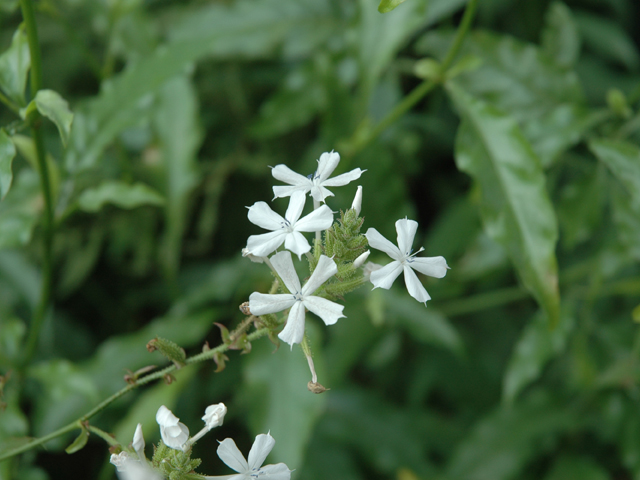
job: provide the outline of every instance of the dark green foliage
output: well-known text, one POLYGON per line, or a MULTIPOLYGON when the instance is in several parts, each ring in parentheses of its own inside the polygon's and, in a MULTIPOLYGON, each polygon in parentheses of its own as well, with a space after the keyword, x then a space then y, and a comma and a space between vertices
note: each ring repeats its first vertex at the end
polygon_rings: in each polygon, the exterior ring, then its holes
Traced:
MULTIPOLYGON (((273 332, 251 342, 241 333, 234 346, 251 352, 227 351, 204 363, 174 372, 176 382, 148 384, 120 398, 90 422, 127 446, 137 423, 142 423, 148 447, 160 437, 154 416, 160 404, 172 409, 194 434, 206 406, 223 400, 230 409, 226 422, 192 447, 202 466, 181 451, 159 448, 172 461, 161 465, 169 479, 187 478, 194 468, 211 475, 230 474, 216 456, 217 441, 231 436, 246 454, 255 435, 270 431, 277 443, 266 463, 286 462, 298 479, 587 480, 640 478, 640 336, 637 323, 640 299, 640 59, 637 0, 567 1, 480 0, 471 28, 447 71, 441 71, 467 0, 387 0, 71 1, 35 1, 44 81, 38 97, 28 92, 31 60, 18 1, 0 1, 0 453, 65 426, 126 385, 125 375, 170 361, 144 348, 151 338, 166 339, 167 357, 177 363, 226 341, 243 320, 249 336, 255 325, 238 308, 253 292, 272 293, 269 269, 239 256, 249 235, 260 233, 247 219, 246 206, 272 199, 270 166, 285 164, 300 174, 313 172, 320 153, 334 149, 342 155, 335 175, 362 167, 362 218, 349 208, 357 186, 332 187, 326 204, 341 216, 313 248, 309 271, 298 270, 302 285, 322 253, 335 258, 342 283, 331 280, 318 293, 344 304, 344 317, 329 327, 307 312, 306 326, 320 383, 331 389, 320 396, 308 393, 309 369, 299 348, 276 348, 281 315, 265 315, 257 322, 273 332), (395 244, 394 222, 405 217, 420 222, 413 248, 425 256, 445 256, 451 269, 442 280, 419 275, 432 298, 425 307, 408 296, 401 276, 388 292, 363 282, 351 262, 368 248, 364 232, 372 226, 395 244), (24 355, 43 280, 43 201, 36 146, 28 120, 37 114, 46 149, 54 216, 52 309, 47 311, 34 357, 25 364, 24 355), (367 136, 426 80, 432 89, 373 138, 367 136)), ((0 463, 0 480, 114 479, 107 446, 97 435, 82 436, 72 457, 63 452, 77 438, 77 428, 26 455, 0 463)), ((368 260, 385 266, 389 256, 374 250, 368 260)), ((277 199, 270 205, 282 215, 286 204, 277 199)))

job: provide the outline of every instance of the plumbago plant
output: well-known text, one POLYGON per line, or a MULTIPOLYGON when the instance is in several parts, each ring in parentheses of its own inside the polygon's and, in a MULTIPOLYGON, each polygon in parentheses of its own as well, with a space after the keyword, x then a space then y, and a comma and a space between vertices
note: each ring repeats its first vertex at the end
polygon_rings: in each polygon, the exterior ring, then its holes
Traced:
POLYGON ((640 54, 636 21, 640 14, 638 0, 586 0, 531 2, 509 0, 230 0, 224 2, 135 0, 0 0, 0 480, 114 479, 137 480, 231 478, 513 480, 640 479, 640 335, 635 322, 640 321, 640 54))

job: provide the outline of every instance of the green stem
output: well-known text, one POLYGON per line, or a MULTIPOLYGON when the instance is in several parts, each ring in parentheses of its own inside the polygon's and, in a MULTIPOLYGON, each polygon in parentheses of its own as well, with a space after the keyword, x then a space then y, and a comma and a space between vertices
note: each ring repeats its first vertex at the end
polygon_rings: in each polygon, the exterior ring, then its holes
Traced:
POLYGON ((0 91, 0 102, 4 103, 7 107, 17 115, 19 116, 19 109, 17 105, 0 91))
MULTIPOLYGON (((135 384, 130 384, 123 388, 106 399, 84 415, 61 428, 43 437, 37 438, 19 447, 0 454, 0 461, 10 458, 14 456, 32 449, 64 434, 78 428, 78 424, 85 422, 106 408, 110 404, 130 391, 138 387, 162 378, 169 373, 175 370, 176 366, 172 364, 158 371, 149 374, 136 380, 135 384)), ((215 348, 190 357, 186 361, 187 365, 198 363, 213 358, 216 353, 228 351, 230 344, 222 344, 215 348)), ((268 334, 269 328, 265 327, 257 330, 248 335, 247 338, 250 342, 268 334)))
MULTIPOLYGON (((385 130, 394 123, 430 92, 442 82, 442 80, 437 81, 431 80, 425 80, 412 91, 385 117, 372 129, 361 138, 359 140, 357 131, 351 147, 348 151, 349 156, 353 155, 364 148, 374 140, 385 130)), ((477 0, 470 0, 465 10, 463 17, 456 33, 456 36, 441 65, 442 79, 446 78, 446 72, 452 64, 456 57, 469 30, 476 11, 477 4, 477 0)))
MULTIPOLYGON (((29 120, 36 149, 38 170, 44 203, 44 209, 42 221, 42 247, 43 251, 42 266, 42 280, 40 301, 33 315, 22 365, 27 365, 34 355, 42 325, 48 311, 51 298, 52 286, 52 254, 53 232, 53 206, 49 174, 43 137, 40 129, 41 117, 39 112, 35 111, 29 120)), ((26 28, 31 59, 30 80, 32 97, 34 98, 42 87, 42 66, 40 49, 33 5, 31 0, 19 0, 26 28)))
POLYGON ((108 433, 94 426, 89 425, 88 429, 92 433, 98 436, 111 446, 114 446, 119 445, 118 441, 111 435, 108 433))

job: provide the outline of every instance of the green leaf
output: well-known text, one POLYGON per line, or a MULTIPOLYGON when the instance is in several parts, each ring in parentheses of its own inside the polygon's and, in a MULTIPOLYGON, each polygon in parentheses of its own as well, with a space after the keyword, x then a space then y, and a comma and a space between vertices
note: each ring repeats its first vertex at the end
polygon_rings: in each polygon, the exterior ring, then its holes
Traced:
POLYGON ((640 67, 640 55, 633 40, 617 22, 597 15, 578 11, 575 15, 576 22, 583 40, 584 44, 603 57, 608 60, 612 60, 632 71, 637 71, 640 67))
MULTIPOLYGON (((510 36, 505 36, 479 31, 469 35, 461 50, 461 55, 471 55, 481 60, 480 66, 474 70, 457 76, 456 83, 469 93, 493 105, 513 118, 518 124, 545 167, 553 163, 562 152, 579 142, 588 125, 588 117, 581 86, 575 73, 559 66, 553 62, 535 45, 519 41, 510 36)), ((436 32, 425 35, 416 48, 419 53, 429 54, 441 59, 453 40, 453 34, 436 32)))
POLYGON ((398 295, 395 290, 383 291, 386 314, 384 318, 392 324, 404 329, 414 338, 418 341, 446 348, 458 354, 463 352, 463 343, 458 333, 446 317, 433 307, 427 307, 405 295, 398 295))
POLYGON ((164 204, 164 198, 157 192, 146 185, 141 183, 137 183, 132 185, 117 181, 106 181, 97 187, 85 190, 79 197, 77 201, 79 209, 88 212, 96 212, 103 208, 105 204, 110 203, 125 209, 131 209, 146 205, 152 205, 159 206, 164 204))
POLYGON ((601 139, 589 141, 589 147, 596 157, 607 166, 619 182, 623 184, 635 203, 640 204, 640 147, 625 141, 601 139))
POLYGON ((27 330, 23 321, 15 317, 11 317, 9 318, 0 318, 0 359, 13 361, 17 361, 20 353, 21 353, 22 342, 27 330))
POLYGON ((513 402, 518 394, 528 385, 540 376, 544 367, 549 360, 563 352, 566 346, 568 338, 574 327, 574 320, 570 315, 563 313, 560 318, 560 323, 554 328, 550 328, 549 322, 545 315, 539 313, 528 323, 516 344, 512 355, 509 361, 503 381, 503 400, 509 403, 513 402))
POLYGON ((163 251, 164 267, 172 278, 178 271, 182 247, 182 239, 189 216, 189 196, 201 176, 198 172, 196 158, 197 151, 202 141, 202 133, 198 118, 198 102, 196 93, 188 78, 181 76, 170 81, 160 90, 157 108, 153 119, 158 134, 160 153, 163 162, 165 175, 166 215, 167 223, 162 247, 163 251))
MULTIPOLYGON (((14 134, 11 138, 18 152, 29 164, 36 173, 38 170, 38 165, 37 154, 34 140, 30 137, 18 134, 14 134)), ((49 176, 49 180, 53 202, 55 204, 58 196, 60 185, 60 174, 58 166, 51 154, 47 153, 46 158, 49 176)))
MULTIPOLYGON (((249 421, 255 435, 270 430, 273 437, 277 439, 272 455, 276 458, 285 459, 288 465, 301 465, 306 446, 316 422, 325 407, 328 393, 314 394, 307 390, 307 384, 312 378, 305 358, 298 346, 293 349, 281 348, 274 352, 274 347, 270 342, 263 341, 255 343, 250 355, 246 356, 243 363, 244 375, 243 396, 249 405, 249 421)), ((321 344, 319 340, 320 331, 311 315, 307 315, 306 324, 306 331, 312 341, 312 349, 319 382, 330 388, 326 383, 324 373, 321 344)))
POLYGON ((606 469, 596 463, 592 458, 586 457, 562 456, 555 461, 555 462, 548 475, 544 477, 544 480, 565 480, 569 479, 592 480, 609 480, 611 477, 606 469))
POLYGON ((79 435, 64 451, 68 454, 73 454, 82 449, 86 446, 90 433, 87 429, 83 426, 79 435))
POLYGON ((525 399, 509 408, 499 408, 476 423, 468 434, 457 446, 448 463, 447 478, 471 480, 507 480, 521 477, 520 473, 535 456, 551 449, 554 444, 552 439, 578 424, 579 415, 576 409, 555 404, 541 394, 525 399))
POLYGON ((559 322, 559 298, 557 264, 555 253, 558 230, 555 215, 545 187, 545 177, 538 159, 513 119, 486 103, 470 95, 454 83, 449 83, 446 87, 463 119, 457 135, 455 158, 458 168, 472 176, 481 190, 481 212, 486 233, 506 248, 525 287, 532 293, 547 315, 553 326, 559 322))
POLYGON ((33 229, 39 217, 41 205, 38 201, 40 197, 39 181, 37 173, 33 170, 25 169, 17 176, 11 191, 0 204, 0 249, 13 248, 25 245, 30 241, 33 229))
POLYGON ((19 106, 25 105, 24 93, 28 71, 30 67, 30 55, 28 45, 28 40, 23 23, 14 34, 10 48, 0 56, 0 87, 7 95, 12 100, 19 106))
POLYGON ((574 20, 570 9, 563 2, 554 2, 549 7, 545 19, 545 27, 542 33, 542 48, 545 54, 554 61, 557 65, 565 68, 569 68, 575 65, 578 59, 580 53, 581 41, 577 26, 574 20))
POLYGON ((139 123, 141 119, 148 115, 154 96, 167 81, 189 70, 194 62, 206 56, 217 56, 236 59, 238 55, 249 58, 275 55, 278 46, 288 39, 296 40, 287 42, 288 54, 295 57, 305 53, 319 42, 323 42, 333 31, 330 8, 326 0, 265 0, 258 2, 254 0, 235 1, 232 6, 217 4, 194 9, 172 22, 168 43, 161 46, 108 83, 97 98, 76 110, 76 117, 65 161, 71 170, 86 168, 94 165, 105 147, 124 129, 139 123), (321 34, 316 28, 319 24, 325 27, 321 34))
POLYGON ((405 1, 406 0, 381 0, 377 10, 381 13, 387 13, 391 11, 405 1))
POLYGON ((58 93, 52 90, 40 90, 33 101, 41 114, 49 119, 55 124, 58 129, 63 145, 66 146, 70 134, 71 126, 73 119, 73 115, 69 109, 68 104, 58 93))
POLYGON ((13 177, 12 168, 12 162, 16 154, 16 149, 9 136, 5 132, 4 130, 0 129, 0 200, 3 200, 10 188, 13 177))
POLYGON ((616 239, 624 248, 626 254, 640 261, 640 243, 638 240, 640 237, 640 203, 633 196, 621 189, 617 188, 613 188, 611 192, 612 202, 613 217, 616 227, 615 231, 616 235, 616 239))

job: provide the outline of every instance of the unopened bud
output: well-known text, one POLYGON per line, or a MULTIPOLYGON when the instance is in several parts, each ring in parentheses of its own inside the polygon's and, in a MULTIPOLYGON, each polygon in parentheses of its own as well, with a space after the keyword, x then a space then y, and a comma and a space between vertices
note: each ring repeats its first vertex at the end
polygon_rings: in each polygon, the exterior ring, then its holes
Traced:
POLYGON ((354 260, 353 265, 354 268, 358 268, 364 264, 370 254, 370 253, 369 249, 367 251, 363 253, 354 260))
POLYGON ((362 186, 358 186, 357 189, 351 208, 355 210, 357 215, 359 216, 361 211, 362 201, 362 186))

